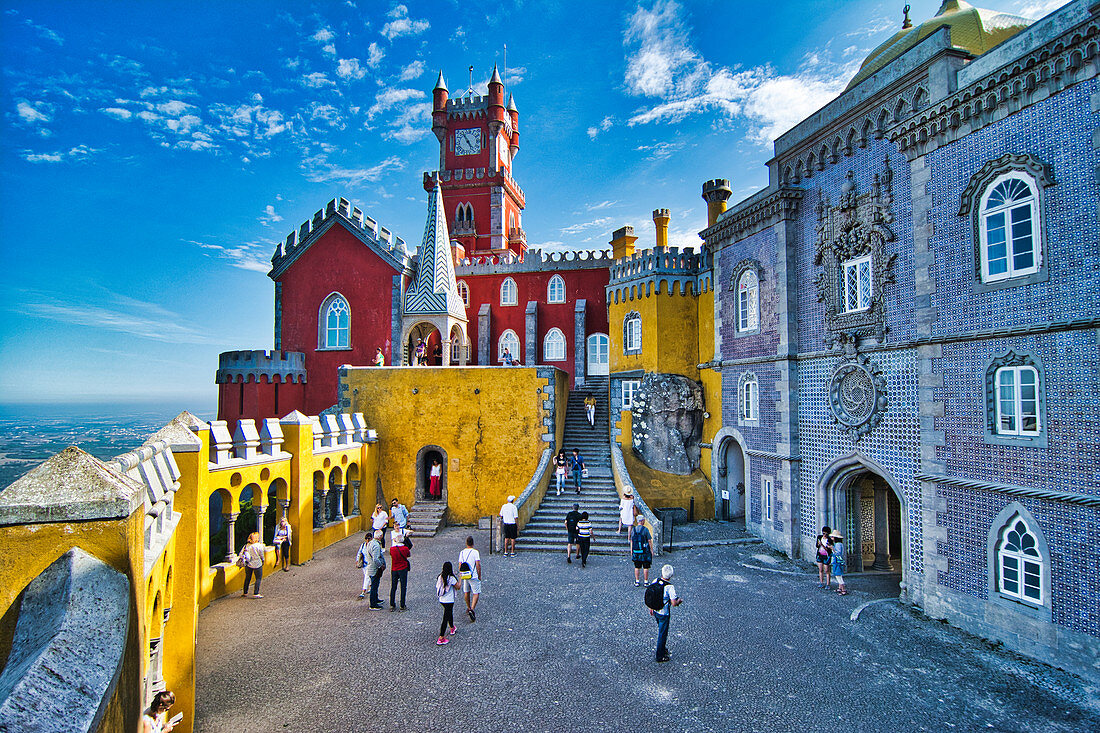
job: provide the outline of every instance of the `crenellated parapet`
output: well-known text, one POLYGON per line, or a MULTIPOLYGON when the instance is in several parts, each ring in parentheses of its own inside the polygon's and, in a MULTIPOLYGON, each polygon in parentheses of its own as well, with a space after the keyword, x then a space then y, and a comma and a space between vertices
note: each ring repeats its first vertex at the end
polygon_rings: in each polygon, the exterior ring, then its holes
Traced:
POLYGON ((248 382, 259 383, 262 377, 266 377, 267 383, 279 382, 284 383, 306 383, 305 353, 301 352, 290 352, 254 350, 227 351, 219 354, 219 365, 215 380, 216 384, 248 382))
POLYGON ((339 222, 397 269, 403 271, 409 268, 410 257, 405 241, 372 218, 363 214, 360 208, 352 206, 346 198, 341 197, 330 200, 324 209, 317 211, 312 218, 303 222, 297 230, 290 233, 284 242, 278 244, 272 258, 272 269, 268 276, 275 280, 318 238, 334 224, 339 222))
POLYGON ((610 268, 614 262, 610 250, 588 251, 546 252, 536 249, 530 249, 522 257, 511 251, 500 254, 477 255, 460 259, 455 264, 455 277, 492 274, 508 274, 545 271, 561 271, 606 268, 610 268))
POLYGON ((425 190, 432 190, 437 181, 446 189, 461 188, 465 186, 482 186, 486 183, 498 182, 502 185, 506 184, 514 194, 521 208, 525 207, 525 195, 522 189, 509 172, 507 168, 503 167, 495 171, 481 167, 454 170, 430 171, 424 173, 423 182, 425 190))
POLYGON ((681 250, 677 247, 656 247, 653 249, 635 253, 610 265, 610 280, 607 290, 608 303, 616 303, 650 295, 664 291, 668 294, 693 295, 709 291, 712 286, 712 254, 708 251, 681 250))

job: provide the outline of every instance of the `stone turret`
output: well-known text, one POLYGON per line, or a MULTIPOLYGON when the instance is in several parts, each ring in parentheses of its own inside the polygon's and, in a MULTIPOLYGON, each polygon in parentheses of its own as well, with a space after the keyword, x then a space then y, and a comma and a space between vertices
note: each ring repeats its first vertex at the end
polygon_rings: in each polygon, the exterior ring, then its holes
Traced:
POLYGON ((668 227, 670 220, 670 210, 666 208, 653 210, 652 216, 655 227, 655 246, 659 248, 667 248, 668 244, 668 227))
POLYGON ((714 179, 704 183, 702 189, 702 198, 707 202, 708 210, 708 227, 713 225, 717 222, 718 218, 727 209, 727 201, 733 195, 728 179, 714 179))
POLYGON ((632 226, 628 225, 613 232, 611 241, 609 242, 612 248, 612 255, 615 260, 620 260, 630 257, 634 252, 634 244, 639 237, 634 236, 634 230, 632 226))

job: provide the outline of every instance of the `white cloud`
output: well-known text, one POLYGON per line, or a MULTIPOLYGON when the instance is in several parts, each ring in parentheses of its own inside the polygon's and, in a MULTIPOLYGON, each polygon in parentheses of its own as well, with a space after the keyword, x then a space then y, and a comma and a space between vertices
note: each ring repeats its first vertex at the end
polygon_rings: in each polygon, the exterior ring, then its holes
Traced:
POLYGON ((606 200, 598 203, 584 205, 585 210, 589 212, 607 209, 620 202, 610 200, 606 200))
POLYGON ((318 155, 305 159, 302 165, 307 180, 316 183, 340 183, 344 185, 359 185, 380 180, 385 173, 392 170, 400 170, 404 168, 405 164, 403 160, 396 156, 392 156, 369 168, 348 168, 329 163, 326 157, 322 155, 318 155))
POLYGON ((322 53, 327 56, 331 58, 336 58, 336 49, 334 44, 326 44, 322 49, 322 53))
POLYGON ((31 301, 22 307, 25 314, 75 325, 108 330, 166 343, 211 343, 215 340, 204 330, 186 326, 187 319, 152 303, 146 303, 124 296, 116 296, 116 305, 84 302, 68 302, 60 297, 46 294, 34 293, 31 301))
POLYGON ((375 42, 371 42, 368 47, 368 57, 366 63, 370 68, 376 68, 382 60, 385 54, 384 50, 375 42))
POLYGON ((60 153, 38 154, 33 154, 27 151, 23 156, 25 161, 32 162, 62 162, 63 157, 60 153))
POLYGON ((330 28, 322 27, 311 36, 312 40, 322 43, 326 43, 335 38, 335 33, 330 28))
POLYGON ((1068 3, 1071 0, 1019 0, 1015 4, 1018 13, 1023 16, 1032 19, 1038 19, 1045 16, 1068 3))
POLYGON ((520 66, 503 70, 503 82, 507 85, 517 85, 522 83, 527 72, 526 67, 520 66))
POLYGON ((25 150, 22 156, 24 160, 34 163, 42 162, 53 163, 61 162, 67 159, 72 160, 81 159, 85 158, 94 153, 99 152, 99 149, 90 148, 86 145, 78 145, 66 151, 61 151, 50 153, 33 153, 25 150))
POLYGON ((602 217, 589 221, 571 225, 560 229, 561 233, 567 235, 576 235, 594 229, 603 230, 615 220, 610 217, 602 217))
POLYGON ((423 98, 426 94, 422 90, 406 88, 387 88, 377 94, 375 103, 367 110, 368 119, 372 119, 379 114, 411 100, 423 98))
POLYGON ((315 121, 320 120, 327 124, 327 126, 343 130, 346 126, 344 119, 340 112, 335 106, 326 104, 319 104, 315 102, 311 107, 310 114, 310 120, 315 121))
MULTIPOLYGON (((762 143, 770 142, 841 92, 858 66, 858 58, 839 65, 820 54, 807 55, 796 72, 789 75, 779 74, 768 65, 742 69, 712 66, 689 45, 690 30, 681 17, 681 7, 671 0, 659 0, 650 11, 640 7, 631 18, 623 40, 629 52, 625 82, 629 93, 655 99, 657 103, 634 114, 628 121, 629 126, 653 123, 675 123, 695 114, 715 114, 724 119, 742 118, 750 124, 750 136, 762 143)), ((588 134, 593 138, 597 133, 592 127, 588 134)))
POLYGON ((339 77, 346 79, 362 79, 366 74, 366 70, 360 67, 359 59, 355 58, 349 59, 339 59, 338 66, 336 72, 339 77))
POLYGON ((335 83, 322 72, 314 72, 302 76, 301 83, 305 86, 317 89, 327 86, 335 86, 335 83))
POLYGON ((387 15, 391 20, 385 24, 381 32, 387 39, 392 40, 397 37, 417 35, 426 31, 431 26, 427 20, 415 20, 408 17, 408 10, 406 6, 399 4, 392 9, 387 15))
POLYGON ((399 81, 406 81, 418 78, 424 73, 424 64, 419 60, 415 60, 402 69, 399 76, 399 81))
POLYGON ((613 119, 611 116, 607 116, 600 122, 598 126, 588 127, 587 132, 590 139, 596 139, 601 132, 610 129, 613 125, 613 119))
POLYGON ((50 109, 49 105, 43 102, 37 102, 31 103, 25 100, 20 100, 16 106, 17 113, 24 121, 31 124, 35 124, 39 122, 48 122, 50 118, 47 113, 50 109))
POLYGON ((283 221, 283 217, 275 212, 274 206, 269 204, 265 208, 264 213, 257 219, 265 226, 269 226, 274 223, 283 221))
POLYGON ((428 103, 420 103, 406 106, 389 125, 390 129, 383 135, 388 139, 392 139, 404 144, 410 144, 426 136, 430 131, 429 126, 425 124, 431 117, 432 104, 428 103))
POLYGON ((163 114, 173 116, 178 116, 195 108, 194 106, 178 100, 172 100, 167 102, 156 105, 156 109, 163 114))

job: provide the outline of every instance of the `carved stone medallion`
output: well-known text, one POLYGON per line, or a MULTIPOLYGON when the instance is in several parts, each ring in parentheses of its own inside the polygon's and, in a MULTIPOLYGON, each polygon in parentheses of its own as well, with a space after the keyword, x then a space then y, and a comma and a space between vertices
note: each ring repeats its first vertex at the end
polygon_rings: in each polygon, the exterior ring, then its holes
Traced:
POLYGON ((879 367, 865 356, 857 354, 837 366, 833 373, 829 388, 829 406, 835 419, 853 440, 858 440, 875 428, 880 422, 888 404, 885 379, 879 367))

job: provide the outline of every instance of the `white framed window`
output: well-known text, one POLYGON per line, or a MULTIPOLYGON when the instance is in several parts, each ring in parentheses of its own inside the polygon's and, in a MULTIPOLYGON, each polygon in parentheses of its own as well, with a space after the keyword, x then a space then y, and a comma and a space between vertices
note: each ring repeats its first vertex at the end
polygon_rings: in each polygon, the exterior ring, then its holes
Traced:
POLYGON ((630 312, 624 320, 624 352, 628 354, 636 354, 641 352, 642 346, 642 323, 640 315, 636 312, 630 312))
POLYGON ((759 277, 753 269, 746 269, 739 278, 737 289, 738 293, 737 298, 738 330, 744 332, 757 330, 759 326, 759 277))
POLYGON ((1044 560, 1037 537, 1030 529, 1026 521, 1017 513, 1005 525, 1001 532, 996 554, 996 565, 998 573, 998 591, 1006 597, 1041 606, 1045 603, 1043 578, 1044 572, 1044 560))
POLYGON ((871 255, 867 254, 862 256, 842 262, 840 271, 842 301, 844 312, 854 312, 870 309, 873 292, 871 266, 871 255))
POLYGON ((465 281, 461 280, 457 282, 457 290, 464 306, 469 308, 470 302, 470 298, 469 289, 465 281))
POLYGON ((566 357, 566 340, 562 331, 557 328, 552 328, 546 333, 543 343, 543 355, 544 361, 565 361, 566 357))
POLYGON ((500 302, 501 306, 513 306, 517 305, 518 299, 518 291, 516 283, 511 277, 507 277, 502 283, 500 289, 500 302))
POLYGON ((621 406, 623 410, 629 409, 632 407, 634 396, 640 388, 640 380, 623 380, 621 383, 621 406))
POLYGON ((774 485, 772 477, 763 477, 763 486, 764 515, 766 520, 770 521, 773 519, 774 485))
POLYGON ((508 328, 498 339, 498 360, 503 362, 506 349, 516 363, 521 362, 520 346, 520 342, 515 332, 508 328))
POLYGON ((1039 195, 1034 179, 1023 171, 1013 171, 994 178, 981 197, 979 216, 981 273, 983 282, 993 282, 1038 272, 1041 264, 1039 195))
POLYGON ((550 280, 547 287, 547 302, 553 304, 565 302, 565 286, 564 279, 559 275, 555 274, 550 280))
POLYGON ((320 309, 319 328, 319 349, 345 349, 350 348, 350 310, 347 300, 338 293, 332 293, 323 301, 320 309))
POLYGON ((995 392, 996 414, 996 433, 1000 435, 1035 436, 1041 432, 1039 401, 1039 374, 1035 367, 1026 365, 1000 367, 996 371, 995 392))
POLYGON ((757 377, 752 372, 745 372, 739 380, 738 389, 738 398, 739 424, 756 424, 759 419, 759 390, 757 377))

